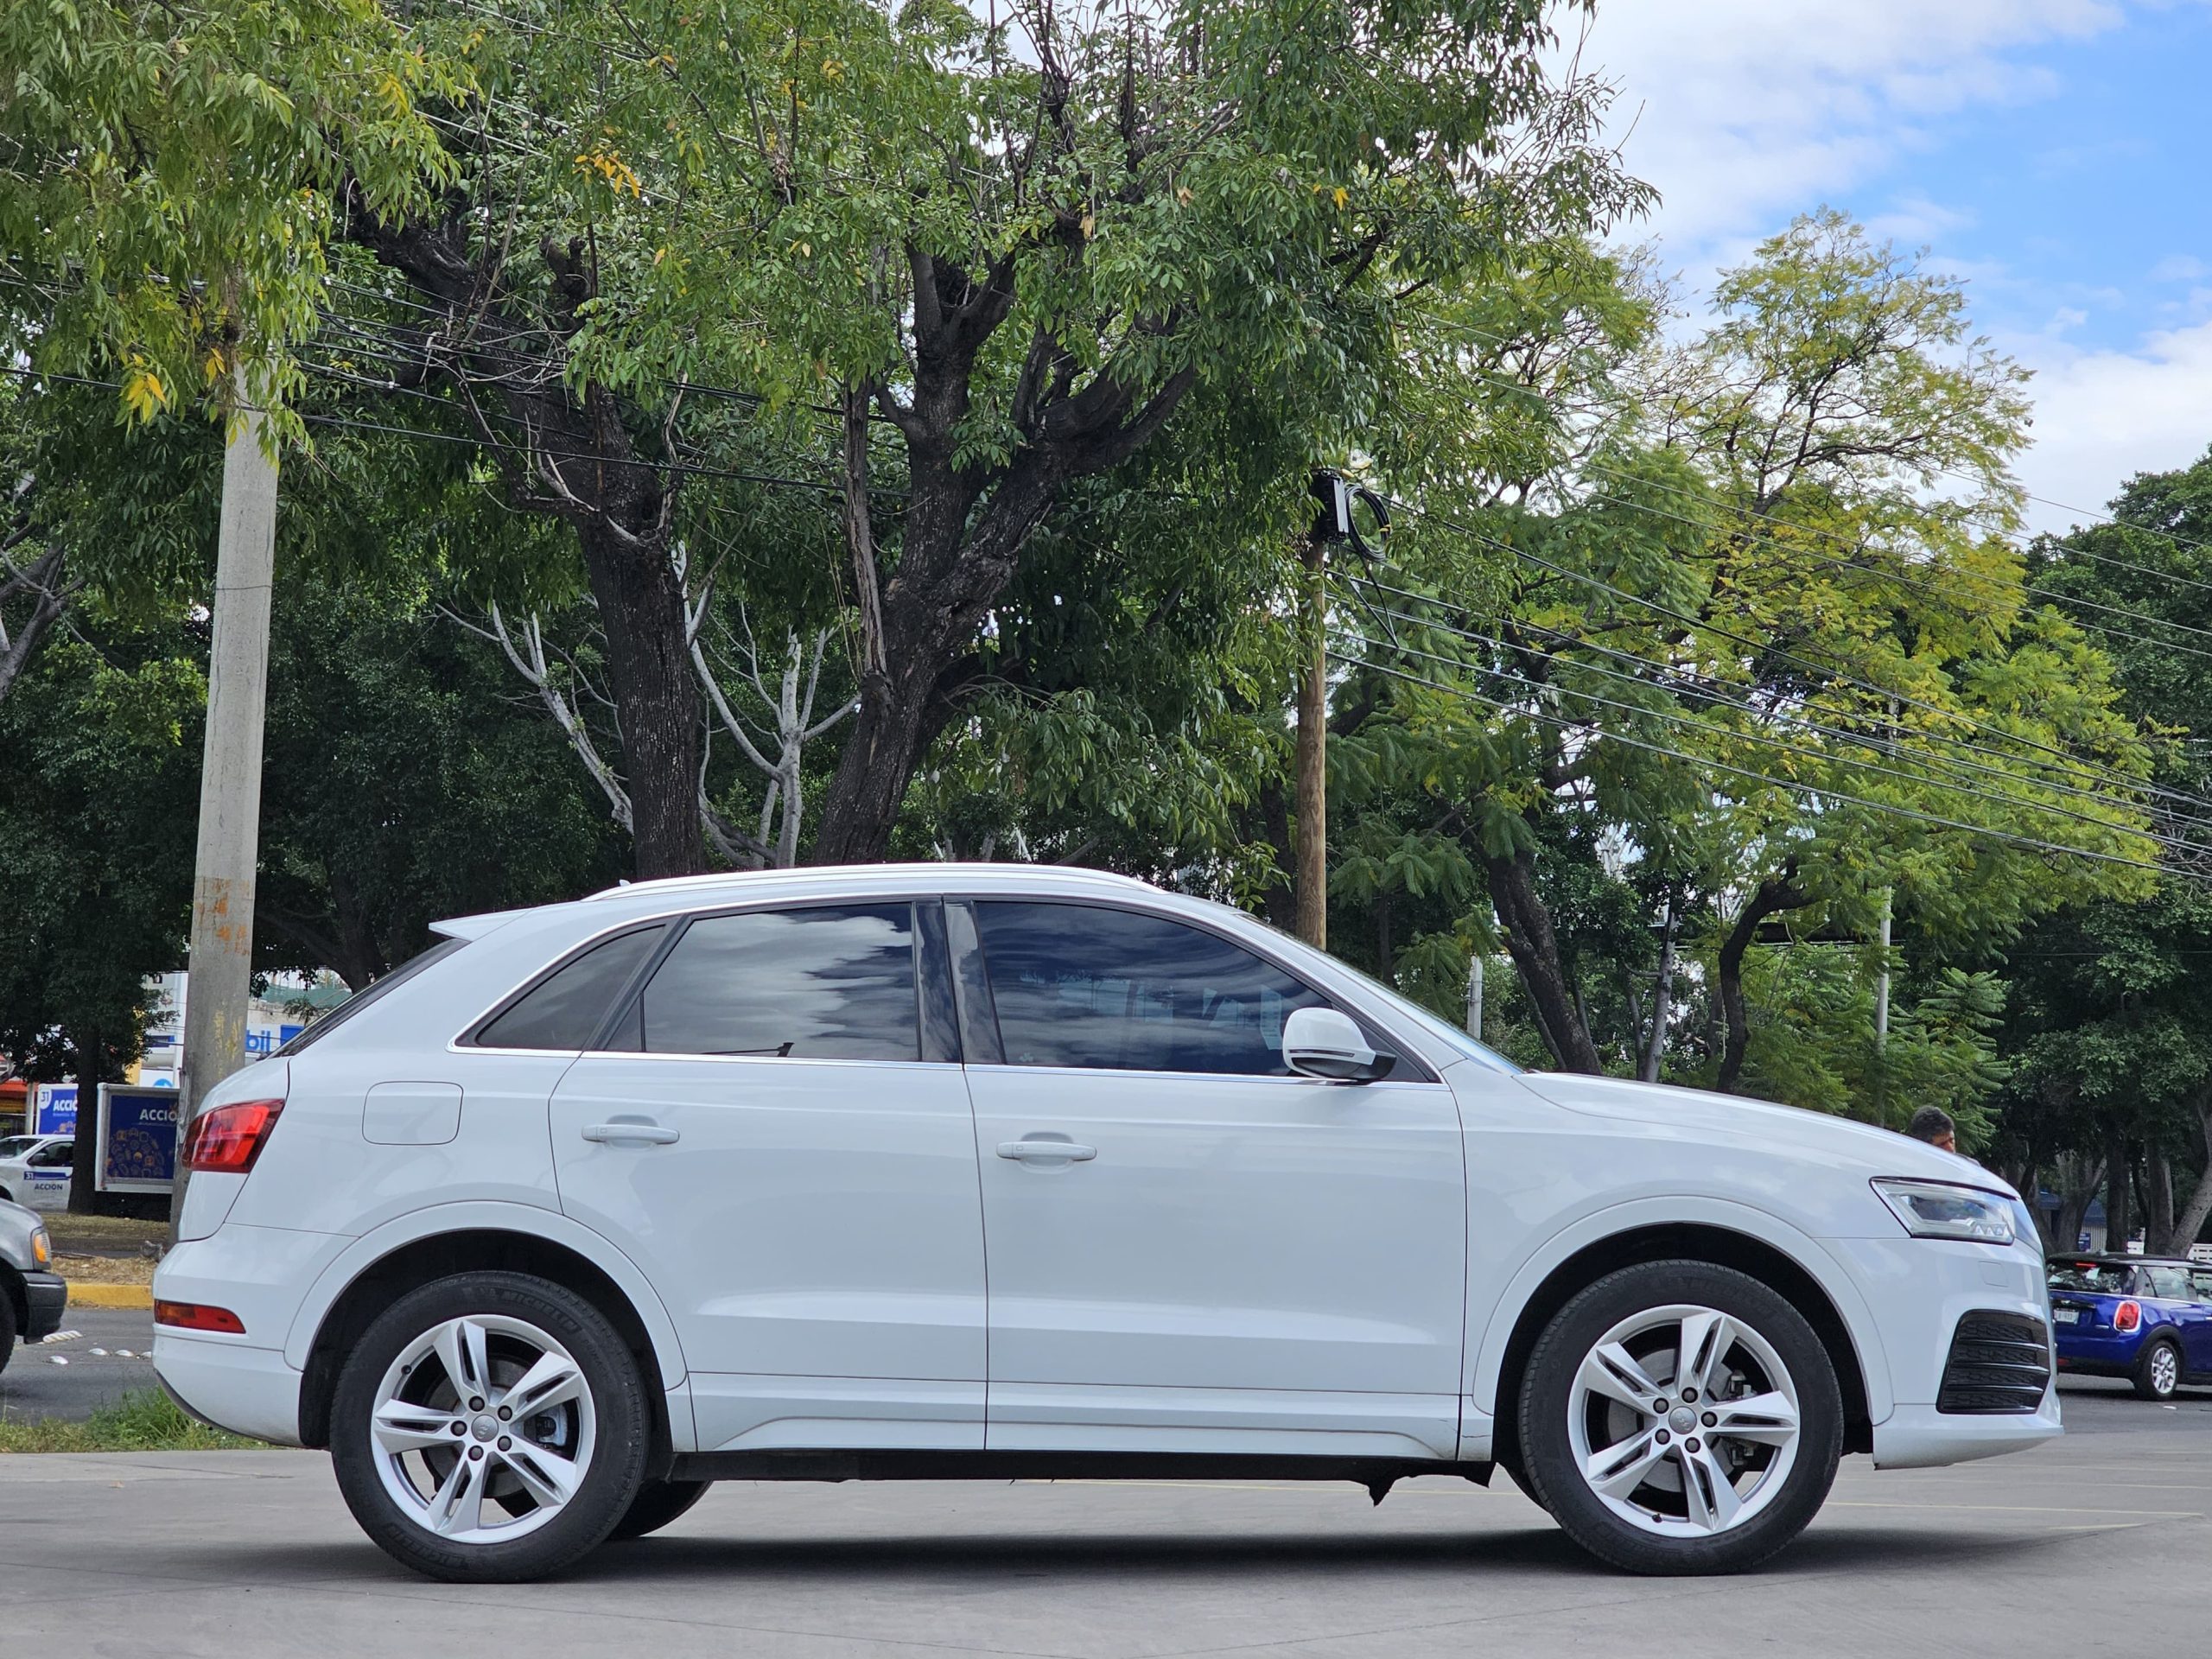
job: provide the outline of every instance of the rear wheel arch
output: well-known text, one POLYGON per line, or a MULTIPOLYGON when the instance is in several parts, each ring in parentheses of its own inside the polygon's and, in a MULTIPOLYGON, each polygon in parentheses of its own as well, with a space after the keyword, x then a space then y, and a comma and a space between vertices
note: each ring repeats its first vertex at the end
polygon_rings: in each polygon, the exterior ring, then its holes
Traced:
POLYGON ((1575 1294, 1618 1269, 1649 1262, 1673 1259, 1697 1260, 1735 1269, 1764 1283, 1792 1304, 1818 1334, 1834 1369, 1844 1407, 1843 1451, 1872 1452, 1872 1425, 1863 1363, 1840 1312, 1814 1275, 1780 1249, 1744 1232, 1706 1224, 1669 1224, 1630 1229, 1582 1247, 1555 1267, 1522 1305, 1506 1346, 1495 1399, 1493 1455, 1510 1465, 1518 1456, 1518 1403, 1529 1357, 1543 1330, 1575 1294))
POLYGON ((496 1229, 474 1228, 430 1235, 397 1246, 356 1274, 326 1312, 309 1347, 301 1389, 300 1427, 302 1445, 326 1448, 338 1377, 353 1345, 381 1313, 409 1292, 439 1279, 471 1271, 507 1271, 529 1274, 569 1288, 591 1303, 613 1325, 637 1361, 654 1414, 649 1471, 664 1472, 674 1455, 674 1440, 668 1416, 667 1382, 646 1324, 622 1287, 600 1267, 575 1249, 537 1235, 496 1229))

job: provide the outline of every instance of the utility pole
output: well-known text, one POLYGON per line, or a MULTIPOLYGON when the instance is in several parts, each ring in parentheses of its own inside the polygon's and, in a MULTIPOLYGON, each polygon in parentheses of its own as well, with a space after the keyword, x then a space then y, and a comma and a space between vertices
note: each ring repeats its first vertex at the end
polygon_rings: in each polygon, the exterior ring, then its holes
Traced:
POLYGON ((1483 1039, 1484 984, 1484 951, 1478 946, 1471 955, 1465 1023, 1466 1033, 1479 1041, 1483 1039))
MULTIPOLYGON (((276 463, 264 445, 267 422, 262 410, 250 407, 242 371, 226 451, 213 601, 208 697, 196 851, 178 1121, 180 1138, 207 1092, 245 1063, 245 1039, 250 994, 277 482, 276 463)), ((172 1221, 181 1215, 188 1174, 180 1160, 172 1199, 172 1221)))
POLYGON ((1325 517, 1308 535, 1303 553, 1306 576, 1300 611, 1302 654, 1296 736, 1296 922, 1298 937, 1318 949, 1326 949, 1326 618, 1325 517))

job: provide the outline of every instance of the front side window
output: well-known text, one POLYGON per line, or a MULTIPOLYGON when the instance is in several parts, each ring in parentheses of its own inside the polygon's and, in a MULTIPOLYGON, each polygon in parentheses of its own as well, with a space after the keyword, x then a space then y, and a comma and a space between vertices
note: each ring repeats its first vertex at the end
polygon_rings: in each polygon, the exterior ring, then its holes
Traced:
POLYGON ((27 1166, 46 1168, 68 1166, 73 1162, 73 1141, 57 1141, 49 1143, 33 1154, 27 1161, 27 1166))
POLYGON ((1320 994, 1224 938, 1166 918, 1097 906, 1047 902, 983 901, 975 909, 1006 1063, 1020 1065, 1262 1076, 1290 1076, 1281 1055, 1282 1022, 1294 1008, 1327 1005, 1320 994))
POLYGON ((910 1061, 920 1058, 914 931, 909 903, 810 907, 704 917, 693 920, 646 985, 620 1046, 655 1052, 723 1057, 910 1061))

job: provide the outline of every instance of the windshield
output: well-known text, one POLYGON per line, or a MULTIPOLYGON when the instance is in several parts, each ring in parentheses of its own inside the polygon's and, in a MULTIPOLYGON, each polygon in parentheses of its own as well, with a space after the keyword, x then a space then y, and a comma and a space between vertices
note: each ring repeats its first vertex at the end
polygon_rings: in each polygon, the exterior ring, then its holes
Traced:
POLYGON ((2129 1269, 2118 1264, 2061 1259, 2050 1263, 2049 1287, 2055 1290, 2071 1290, 2107 1294, 2122 1294, 2126 1290, 2129 1269))

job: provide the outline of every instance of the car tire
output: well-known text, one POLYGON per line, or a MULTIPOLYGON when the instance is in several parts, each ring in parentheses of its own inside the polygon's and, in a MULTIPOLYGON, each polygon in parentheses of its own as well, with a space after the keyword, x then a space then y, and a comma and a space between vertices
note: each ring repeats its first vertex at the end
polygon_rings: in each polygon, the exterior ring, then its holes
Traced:
POLYGON ((517 1273, 484 1271, 440 1279, 404 1296, 368 1326, 340 1373, 333 1401, 330 1445, 340 1490, 359 1524, 390 1556, 428 1577, 454 1582, 521 1582, 560 1573, 598 1547, 627 1515, 641 1484, 652 1434, 651 1405, 637 1361, 606 1318, 586 1299, 550 1281, 517 1273))
POLYGON ((4 1372, 11 1357, 18 1335, 14 1309, 4 1292, 0 1292, 0 1372, 4 1372))
POLYGON ((1844 1409, 1831 1356, 1802 1314, 1772 1287, 1741 1272, 1704 1262, 1671 1259, 1619 1269, 1580 1292, 1550 1320, 1530 1354, 1519 1400, 1519 1446, 1539 1500, 1577 1545, 1617 1568, 1654 1576, 1743 1572, 1768 1559, 1802 1533, 1826 1499, 1840 1457, 1844 1409))
POLYGON ((639 1539, 661 1530, 682 1516, 698 1503, 712 1483, 705 1481, 683 1481, 648 1478, 641 1484, 628 1510, 607 1537, 610 1543, 639 1539))
POLYGON ((2178 1348, 2170 1339, 2160 1338, 2145 1345, 2131 1378, 2136 1393, 2142 1399, 2162 1402, 2171 1400, 2179 1384, 2181 1374, 2181 1357, 2178 1348))
POLYGON ((1507 1474, 1512 1484, 1522 1495, 1541 1509, 1547 1509, 1545 1500, 1536 1489, 1526 1471, 1523 1459, 1518 1450, 1501 1454, 1497 1459, 1497 1465, 1507 1474))

